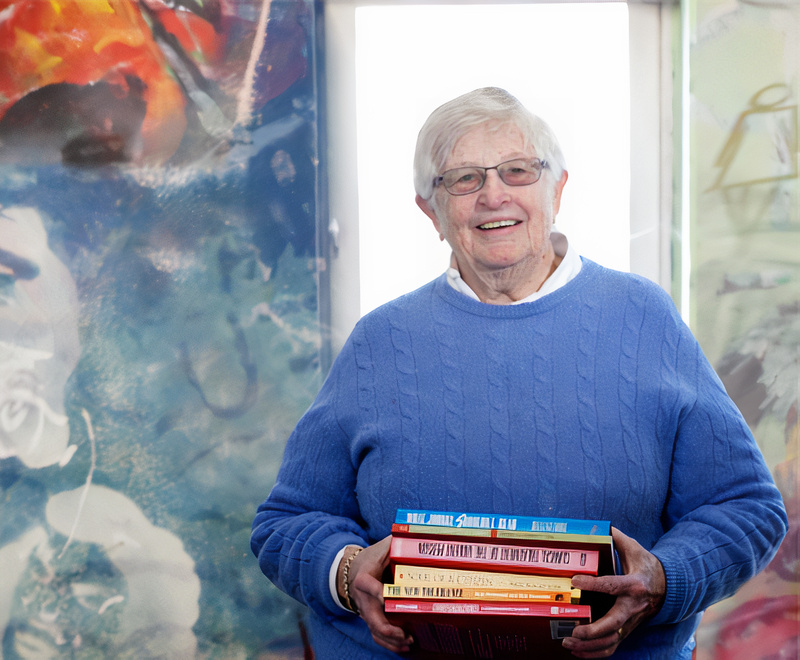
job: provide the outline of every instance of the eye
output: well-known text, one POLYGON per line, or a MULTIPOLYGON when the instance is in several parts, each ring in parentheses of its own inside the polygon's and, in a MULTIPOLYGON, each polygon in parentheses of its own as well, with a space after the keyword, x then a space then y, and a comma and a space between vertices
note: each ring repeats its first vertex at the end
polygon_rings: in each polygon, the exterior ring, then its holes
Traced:
POLYGON ((469 192, 479 187, 482 181, 482 174, 477 168, 458 168, 447 172, 443 176, 444 183, 447 189, 455 193, 465 192, 469 192))
POLYGON ((519 159, 502 164, 498 169, 501 176, 506 183, 510 185, 527 185, 537 180, 539 175, 540 168, 537 161, 531 161, 519 159))

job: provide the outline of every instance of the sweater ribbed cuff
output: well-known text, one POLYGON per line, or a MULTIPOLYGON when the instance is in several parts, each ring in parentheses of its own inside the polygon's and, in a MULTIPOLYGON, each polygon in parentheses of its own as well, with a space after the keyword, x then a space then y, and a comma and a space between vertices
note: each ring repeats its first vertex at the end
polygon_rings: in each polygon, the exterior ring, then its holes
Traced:
POLYGON ((652 552, 660 561, 664 569, 666 581, 666 592, 664 602, 660 610, 650 622, 652 625, 669 624, 677 623, 685 617, 685 596, 688 592, 688 580, 686 574, 681 569, 680 563, 658 553, 658 551, 652 552))

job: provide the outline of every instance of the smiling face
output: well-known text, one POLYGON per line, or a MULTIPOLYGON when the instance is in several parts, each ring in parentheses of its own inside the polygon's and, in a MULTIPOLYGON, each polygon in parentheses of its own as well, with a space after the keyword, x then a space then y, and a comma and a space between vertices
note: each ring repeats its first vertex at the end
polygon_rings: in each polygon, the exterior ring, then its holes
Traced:
MULTIPOLYGON (((497 299, 491 293, 501 293, 511 299, 519 299, 537 290, 552 271, 554 255, 549 237, 552 225, 560 204, 561 193, 567 177, 566 171, 558 182, 553 183, 551 172, 545 170, 539 182, 525 186, 509 186, 501 180, 496 170, 488 170, 483 188, 473 193, 459 196, 450 195, 441 185, 434 192, 435 198, 429 201, 417 198, 418 205, 431 219, 436 229, 452 248, 462 278, 478 295, 481 300, 497 299)), ((442 171, 465 166, 491 167, 516 158, 532 158, 537 156, 532 147, 527 146, 520 130, 511 124, 495 125, 486 122, 467 132, 456 144, 442 171)))

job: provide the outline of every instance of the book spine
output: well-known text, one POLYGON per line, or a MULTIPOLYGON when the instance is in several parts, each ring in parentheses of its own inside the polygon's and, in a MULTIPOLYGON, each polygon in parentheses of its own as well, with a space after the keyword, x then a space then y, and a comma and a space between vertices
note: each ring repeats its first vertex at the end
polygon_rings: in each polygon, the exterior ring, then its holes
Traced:
POLYGON ((611 543, 611 535, 561 534, 538 532, 472 528, 463 528, 427 525, 418 525, 402 523, 392 523, 392 536, 428 536, 445 538, 454 537, 460 538, 469 537, 512 543, 546 543, 550 545, 579 544, 597 547, 598 544, 607 545, 611 543))
POLYGON ((501 530, 594 535, 610 535, 610 523, 606 521, 522 516, 512 516, 489 514, 403 509, 397 509, 395 523, 406 524, 427 525, 462 528, 494 529, 501 530))
POLYGON ((521 589, 558 592, 568 592, 572 589, 571 578, 565 577, 507 573, 490 571, 477 571, 398 564, 394 566, 394 585, 432 586, 507 589, 521 589))
POLYGON ((596 575, 598 568, 598 551, 556 548, 476 542, 466 539, 438 540, 434 539, 397 536, 392 538, 390 550, 390 561, 427 566, 447 566, 466 569, 471 568, 530 573, 545 575, 561 575, 570 576, 578 574, 596 575))
POLYGON ((398 598, 453 600, 510 601, 554 602, 567 603, 577 603, 580 598, 580 589, 573 589, 567 592, 561 591, 550 591, 503 589, 493 589, 434 586, 415 586, 393 585, 386 584, 383 593, 385 599, 398 598))
POLYGON ((385 610, 388 614, 392 612, 417 613, 450 613, 454 614, 550 617, 565 617, 588 618, 592 615, 589 605, 563 605, 547 603, 505 603, 474 601, 442 601, 418 599, 417 600, 392 599, 385 601, 385 610))

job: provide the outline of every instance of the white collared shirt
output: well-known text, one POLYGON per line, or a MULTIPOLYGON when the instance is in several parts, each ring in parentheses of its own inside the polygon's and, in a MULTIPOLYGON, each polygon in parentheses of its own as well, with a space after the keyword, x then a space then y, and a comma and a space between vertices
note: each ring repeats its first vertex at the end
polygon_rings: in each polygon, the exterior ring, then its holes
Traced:
MULTIPOLYGON (((567 237, 563 234, 554 230, 550 236, 556 256, 561 257, 561 262, 556 269, 545 281, 539 290, 520 300, 510 304, 517 304, 531 302, 555 291, 570 281, 580 272, 582 263, 576 250, 570 247, 567 237)), ((465 295, 479 301, 478 297, 462 278, 459 271, 455 267, 451 267, 446 270, 448 283, 455 289, 465 295)))

